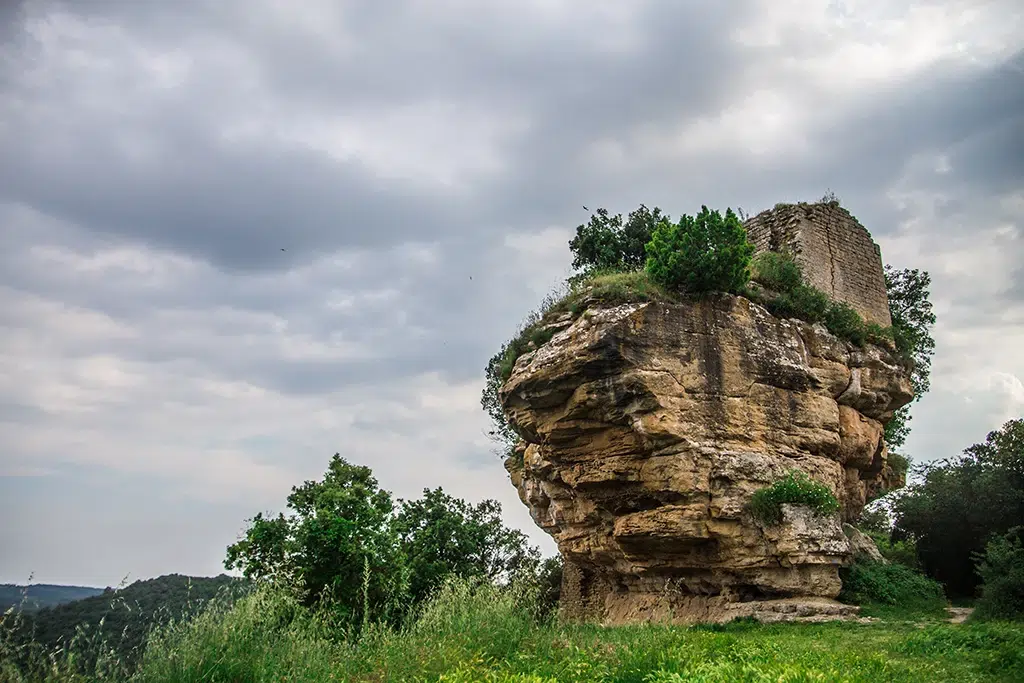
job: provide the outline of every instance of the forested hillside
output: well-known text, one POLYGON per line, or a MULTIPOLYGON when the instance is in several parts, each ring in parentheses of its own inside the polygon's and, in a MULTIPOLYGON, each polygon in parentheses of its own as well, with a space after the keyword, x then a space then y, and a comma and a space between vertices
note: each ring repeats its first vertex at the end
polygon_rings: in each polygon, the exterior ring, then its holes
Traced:
POLYGON ((28 611, 32 611, 47 607, 52 607, 74 601, 99 595, 103 593, 104 589, 91 587, 38 584, 23 586, 12 584, 0 584, 0 612, 4 612, 11 607, 28 611))
POLYGON ((99 634, 127 660, 131 661, 144 643, 146 635, 153 625, 193 615, 210 600, 218 596, 232 597, 244 590, 245 582, 223 574, 212 578, 172 574, 152 579, 138 581, 118 590, 108 589, 90 597, 9 617, 9 623, 13 625, 16 639, 22 643, 31 642, 49 652, 59 645, 68 646, 80 628, 85 640, 99 642, 99 634))

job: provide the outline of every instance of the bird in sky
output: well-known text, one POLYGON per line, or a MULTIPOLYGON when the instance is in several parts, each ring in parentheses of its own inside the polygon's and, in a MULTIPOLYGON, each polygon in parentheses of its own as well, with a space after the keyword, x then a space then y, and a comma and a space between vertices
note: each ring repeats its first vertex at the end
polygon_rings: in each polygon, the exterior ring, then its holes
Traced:
POLYGON ((589 211, 589 210, 584 204, 583 208, 585 211, 589 211))

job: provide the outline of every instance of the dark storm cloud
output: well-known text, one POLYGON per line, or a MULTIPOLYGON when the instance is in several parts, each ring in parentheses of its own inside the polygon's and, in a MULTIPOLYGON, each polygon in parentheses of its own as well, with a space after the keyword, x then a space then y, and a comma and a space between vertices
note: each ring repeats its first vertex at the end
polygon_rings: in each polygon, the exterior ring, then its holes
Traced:
MULTIPOLYGON (((264 72, 264 85, 277 97, 318 106, 341 117, 354 110, 373 113, 377 107, 430 98, 485 103, 500 118, 502 105, 512 104, 530 123, 524 138, 507 142, 516 179, 494 178, 491 183, 502 190, 482 202, 454 198, 401 181, 380 179, 360 163, 331 160, 320 153, 276 145, 270 139, 238 146, 220 138, 218 113, 227 97, 216 72, 193 74, 182 92, 144 100, 132 88, 113 111, 82 106, 77 97, 89 84, 50 89, 27 82, 6 96, 14 105, 3 143, 7 160, 0 175, 3 197, 78 223, 92 230, 169 247, 234 268, 278 268, 286 263, 280 247, 299 257, 316 249, 386 245, 429 236, 433 238, 482 230, 494 219, 538 220, 568 205, 580 186, 597 178, 575 159, 586 140, 631 122, 664 121, 717 107, 733 94, 741 57, 728 44, 724 33, 735 15, 721 10, 701 12, 696 22, 683 5, 651 4, 638 22, 644 40, 624 54, 614 54, 556 26, 527 38, 526 31, 485 30, 457 22, 458 13, 405 16, 376 4, 355 5, 344 31, 357 36, 359 57, 339 62, 330 40, 292 40, 292 50, 280 50, 268 33, 244 32, 253 21, 241 17, 235 37, 264 72), (153 147, 152 160, 133 161, 122 143, 133 136, 153 147)), ((163 25, 160 16, 144 19, 136 9, 121 10, 117 3, 66 3, 63 9, 84 14, 98 10, 106 21, 117 21, 114 11, 127 11, 128 26, 148 33, 163 25)), ((122 78, 144 78, 127 64, 122 78)), ((182 25, 172 20, 168 34, 182 25)))
MULTIPOLYGON (((597 205, 625 214, 642 202, 677 214, 707 205, 758 211, 780 201, 815 200, 830 187, 905 266, 928 262, 945 306, 934 396, 918 425, 937 424, 964 396, 946 377, 978 366, 955 341, 976 324, 1008 337, 1016 332, 994 321, 1024 297, 1024 270, 993 286, 994 267, 979 269, 973 290, 946 256, 978 248, 1004 255, 1021 246, 1019 235, 993 236, 994 225, 1020 225, 1020 209, 1005 198, 1021 185, 1022 55, 987 68, 940 60, 905 77, 835 73, 828 84, 802 70, 849 36, 797 25, 780 31, 778 45, 744 46, 733 33, 767 11, 768 3, 651 2, 512 5, 496 2, 129 3, 112 0, 25 2, 28 30, 0 35, 0 333, 0 424, 14 471, 67 470, 69 457, 80 457, 98 472, 133 471, 154 491, 208 501, 226 484, 255 502, 229 510, 202 507, 204 553, 234 536, 242 517, 304 477, 318 476, 334 449, 371 466, 406 495, 454 480, 469 496, 507 496, 525 526, 531 524, 497 461, 478 440, 487 422, 475 404, 485 362, 569 266, 568 237, 597 205), (763 130, 758 110, 782 100, 779 128, 763 130), (892 193, 913 195, 904 208, 892 193)), ((969 443, 1011 393, 982 402, 948 440, 969 443)), ((12 516, 70 488, 37 477, 35 494, 5 501, 12 516)), ((95 523, 106 524, 136 502, 95 481, 88 489, 113 501, 95 523)), ((57 563, 62 534, 51 517, 32 528, 56 539, 39 557, 57 563)), ((126 537, 141 538, 162 513, 153 504, 126 537)), ((156 551, 146 571, 178 570, 156 551)), ((19 536, 18 553, 36 553, 28 533, 19 536)), ((130 539, 108 551, 130 557, 130 539)))

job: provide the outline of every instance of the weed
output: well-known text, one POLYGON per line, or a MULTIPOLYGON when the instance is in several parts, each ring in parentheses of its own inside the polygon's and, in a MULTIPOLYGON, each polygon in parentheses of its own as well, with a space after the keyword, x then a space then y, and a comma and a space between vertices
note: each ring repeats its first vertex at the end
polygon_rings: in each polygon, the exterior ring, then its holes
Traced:
POLYGON ((784 478, 754 493, 748 505, 751 514, 757 519, 766 524, 780 524, 783 518, 781 504, 805 505, 821 515, 831 514, 839 510, 839 504, 834 494, 824 485, 809 478, 805 473, 791 470, 784 478))

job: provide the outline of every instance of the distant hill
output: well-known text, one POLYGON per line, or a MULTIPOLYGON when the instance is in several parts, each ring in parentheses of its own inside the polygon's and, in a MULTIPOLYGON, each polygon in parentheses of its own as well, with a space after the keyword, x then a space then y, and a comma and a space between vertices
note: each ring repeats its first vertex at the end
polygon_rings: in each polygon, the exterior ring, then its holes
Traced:
POLYGON ((13 584, 0 584, 0 614, 13 607, 31 611, 46 607, 52 607, 74 601, 102 594, 105 589, 90 587, 57 585, 45 584, 31 584, 27 586, 21 586, 13 584))
POLYGON ((12 627, 15 640, 21 643, 34 643, 46 651, 69 644, 80 626, 90 635, 96 633, 102 619, 102 638, 110 643, 126 661, 134 661, 144 644, 146 635, 153 626, 174 619, 186 618, 195 614, 213 598, 221 596, 236 596, 247 587, 247 582, 223 574, 216 577, 194 577, 172 574, 153 579, 138 581, 118 590, 108 589, 81 599, 8 617, 5 624, 0 624, 0 630, 12 627))

